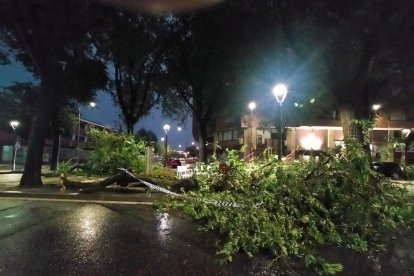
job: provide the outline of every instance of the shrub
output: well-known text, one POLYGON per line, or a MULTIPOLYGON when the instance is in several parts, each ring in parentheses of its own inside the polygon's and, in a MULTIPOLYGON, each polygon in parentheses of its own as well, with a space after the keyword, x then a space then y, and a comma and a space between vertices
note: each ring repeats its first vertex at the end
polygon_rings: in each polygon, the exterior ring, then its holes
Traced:
POLYGON ((137 139, 131 135, 115 133, 102 130, 90 129, 89 134, 93 144, 94 149, 89 160, 86 165, 86 170, 91 173, 98 174, 116 173, 119 167, 132 169, 137 172, 141 172, 145 171, 145 159, 143 155, 145 152, 145 141, 137 139))
POLYGON ((320 157, 319 163, 315 160, 295 162, 291 164, 280 162, 271 156, 262 162, 250 163, 240 160, 236 151, 228 151, 226 160, 222 163, 215 160, 209 165, 198 164, 196 176, 200 190, 187 193, 188 199, 180 207, 202 223, 206 229, 218 231, 223 238, 218 253, 225 260, 230 261, 236 252, 242 251, 251 257, 265 249, 276 253, 275 264, 284 264, 297 257, 318 273, 332 274, 342 270, 342 265, 329 263, 317 254, 317 249, 325 245, 334 245, 352 249, 359 252, 364 252, 380 248, 383 231, 406 225, 399 212, 405 207, 405 191, 387 182, 380 182, 378 174, 370 169, 369 160, 361 145, 354 140, 347 140, 345 150, 337 148, 320 157))

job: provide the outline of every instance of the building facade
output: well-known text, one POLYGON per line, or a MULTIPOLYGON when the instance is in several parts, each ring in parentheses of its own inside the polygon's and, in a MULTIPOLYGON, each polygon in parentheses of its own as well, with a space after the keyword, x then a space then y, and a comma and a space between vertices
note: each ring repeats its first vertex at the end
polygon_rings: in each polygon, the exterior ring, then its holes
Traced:
MULTIPOLYGON (((89 153, 92 146, 87 134, 89 129, 93 127, 97 129, 119 132, 110 126, 106 126, 81 118, 79 128, 76 124, 70 133, 65 135, 60 135, 58 142, 59 151, 58 152, 58 161, 76 160, 78 157, 80 161, 84 161, 88 159, 89 153)), ((27 141, 21 138, 10 130, 11 131, 0 131, 0 163, 12 163, 15 152, 16 163, 20 164, 25 163, 27 151, 27 141), (16 150, 14 153, 14 144, 16 150)), ((52 152, 53 140, 49 138, 46 138, 43 156, 43 162, 49 162, 51 158, 52 152)))
MULTIPOLYGON (((247 158, 253 157, 258 158, 262 157, 266 152, 272 154, 277 154, 278 144, 278 132, 276 127, 271 125, 264 126, 262 119, 256 115, 247 115, 241 118, 226 118, 217 120, 213 134, 215 147, 215 151, 219 153, 223 152, 225 148, 240 149, 245 146, 244 156, 247 158)), ((392 112, 378 114, 373 128, 370 133, 372 156, 374 160, 389 161, 399 161, 403 158, 406 163, 414 163, 414 133, 409 132, 414 128, 414 121, 400 112, 392 112), (403 141, 404 143, 398 143, 395 141, 403 141)), ((317 120, 311 125, 305 125, 293 127, 286 127, 283 134, 283 140, 284 156, 293 159, 308 158, 310 154, 318 154, 336 146, 342 143, 344 137, 340 120, 338 119, 330 119, 326 120, 317 120)))

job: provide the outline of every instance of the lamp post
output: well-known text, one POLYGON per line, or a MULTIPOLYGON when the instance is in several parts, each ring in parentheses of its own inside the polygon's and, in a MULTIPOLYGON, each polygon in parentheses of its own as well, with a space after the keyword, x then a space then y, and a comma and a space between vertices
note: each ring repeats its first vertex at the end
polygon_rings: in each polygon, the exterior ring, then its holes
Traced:
POLYGON ((248 107, 250 110, 250 148, 249 146, 250 152, 250 158, 252 158, 253 146, 253 111, 256 107, 256 103, 254 102, 250 102, 248 106, 248 107))
POLYGON ((410 136, 411 130, 412 129, 405 128, 401 130, 403 138, 404 144, 403 142, 403 146, 401 158, 401 163, 404 164, 405 164, 406 158, 406 154, 408 139, 409 134, 410 136))
MULTIPOLYGON (((76 158, 76 163, 79 164, 79 160, 80 148, 79 146, 80 142, 80 137, 81 119, 81 109, 79 105, 78 108, 78 120, 77 137, 77 146, 76 153, 77 151, 76 158)), ((90 102, 89 105, 91 108, 95 108, 96 107, 96 103, 94 102, 90 102)))
POLYGON ((167 155, 168 139, 168 133, 170 129, 170 125, 166 124, 163 127, 163 129, 165 133, 165 139, 164 143, 165 147, 164 162, 164 167, 167 167, 167 155))
POLYGON ((16 157, 17 149, 16 128, 18 127, 19 123, 18 121, 14 120, 12 121, 10 121, 10 126, 12 127, 14 135, 13 148, 13 159, 12 170, 15 171, 16 157))
POLYGON ((277 84, 273 89, 273 93, 280 107, 279 127, 278 132, 278 160, 281 160, 283 152, 282 133, 283 127, 282 129, 283 119, 282 105, 286 97, 287 93, 287 87, 283 84, 277 84))

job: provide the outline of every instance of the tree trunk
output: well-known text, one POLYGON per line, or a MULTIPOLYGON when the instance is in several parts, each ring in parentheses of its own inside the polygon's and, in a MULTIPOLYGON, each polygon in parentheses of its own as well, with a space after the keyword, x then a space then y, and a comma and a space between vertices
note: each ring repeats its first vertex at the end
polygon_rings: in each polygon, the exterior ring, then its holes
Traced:
POLYGON ((51 156, 50 165, 50 169, 51 171, 55 171, 57 170, 58 156, 60 144, 59 142, 60 142, 59 136, 60 136, 58 132, 54 131, 53 134, 53 139, 51 156))
POLYGON ((355 137, 359 143, 361 143, 367 156, 370 163, 371 164, 372 159, 370 146, 370 142, 364 139, 364 135, 362 127, 352 122, 355 119, 365 119, 369 120, 363 112, 361 112, 362 116, 357 116, 354 109, 349 107, 341 107, 340 110, 341 125, 342 125, 344 135, 344 139, 351 137, 355 137))
POLYGON ((200 138, 199 145, 200 143, 199 156, 199 160, 200 160, 205 163, 207 163, 208 159, 207 150, 207 127, 205 123, 201 122, 200 124, 199 122, 200 132, 200 138))
POLYGON ((354 111, 350 109, 352 108, 346 107, 341 107, 339 111, 340 111, 340 115, 341 123, 343 129, 344 139, 346 139, 354 135, 355 134, 355 130, 352 121, 354 118, 354 111))
POLYGON ((134 123, 130 122, 126 122, 127 133, 133 135, 134 133, 133 134, 134 130, 134 123))
POLYGON ((41 176, 41 169, 43 157, 44 143, 50 120, 51 114, 53 114, 54 106, 57 104, 58 92, 56 88, 55 82, 57 78, 56 74, 57 70, 49 70, 49 72, 44 73, 41 82, 41 89, 38 100, 36 104, 37 106, 33 119, 29 136, 27 157, 23 174, 20 183, 19 187, 34 187, 42 185, 41 176))

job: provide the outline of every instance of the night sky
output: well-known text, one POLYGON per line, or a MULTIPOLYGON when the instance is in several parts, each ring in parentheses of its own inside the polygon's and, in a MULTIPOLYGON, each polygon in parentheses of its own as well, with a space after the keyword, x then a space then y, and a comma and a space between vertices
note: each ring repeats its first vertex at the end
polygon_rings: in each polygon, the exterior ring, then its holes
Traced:
MULTIPOLYGON (((182 131, 178 133, 177 129, 178 125, 177 122, 173 122, 168 118, 163 118, 161 114, 161 110, 153 109, 151 113, 148 117, 143 119, 135 125, 135 131, 141 128, 153 131, 157 135, 158 139, 165 135, 162 126, 167 123, 170 124, 171 128, 169 135, 169 143, 173 148, 178 149, 178 145, 181 144, 183 149, 186 145, 190 145, 193 140, 191 129, 192 129, 191 120, 187 121, 185 125, 182 125, 182 131)), ((109 94, 103 92, 99 92, 96 99, 97 107, 92 109, 87 106, 81 106, 81 114, 83 118, 100 124, 118 128, 118 127, 122 121, 119 116, 119 109, 114 104, 109 94)), ((0 65, 0 87, 5 87, 17 82, 35 81, 32 75, 19 63, 13 63, 10 65, 0 65)))

